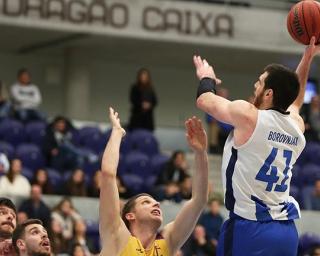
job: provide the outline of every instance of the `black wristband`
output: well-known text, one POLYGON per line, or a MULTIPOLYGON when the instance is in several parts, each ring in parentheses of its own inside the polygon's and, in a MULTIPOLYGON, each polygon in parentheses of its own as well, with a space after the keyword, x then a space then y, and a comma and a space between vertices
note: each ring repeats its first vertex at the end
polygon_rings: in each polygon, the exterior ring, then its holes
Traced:
POLYGON ((216 84, 214 80, 208 77, 204 77, 206 78, 202 78, 200 81, 197 92, 197 99, 201 94, 209 92, 216 94, 216 87, 215 89, 216 84))

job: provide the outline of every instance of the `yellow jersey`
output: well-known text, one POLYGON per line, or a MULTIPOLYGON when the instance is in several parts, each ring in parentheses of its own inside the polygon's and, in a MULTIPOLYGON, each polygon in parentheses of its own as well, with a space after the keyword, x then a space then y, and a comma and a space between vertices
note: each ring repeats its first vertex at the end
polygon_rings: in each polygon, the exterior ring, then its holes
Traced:
POLYGON ((120 255, 121 256, 169 256, 169 250, 166 241, 163 239, 159 239, 155 240, 151 247, 148 249, 144 249, 139 239, 135 238, 137 237, 130 236, 129 240, 126 246, 120 255))

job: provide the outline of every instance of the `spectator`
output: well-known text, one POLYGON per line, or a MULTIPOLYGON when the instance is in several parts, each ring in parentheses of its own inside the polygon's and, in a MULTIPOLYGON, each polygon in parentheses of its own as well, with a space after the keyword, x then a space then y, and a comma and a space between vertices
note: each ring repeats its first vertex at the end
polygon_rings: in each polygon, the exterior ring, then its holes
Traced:
POLYGON ((42 101, 40 92, 37 86, 31 83, 31 78, 30 74, 28 70, 23 68, 18 71, 17 77, 17 81, 11 88, 11 96, 16 117, 20 120, 24 122, 35 120, 45 120, 44 116, 38 109, 38 108, 42 101))
POLYGON ((74 228, 73 237, 70 243, 70 247, 72 248, 76 245, 78 244, 82 247, 85 256, 90 256, 94 251, 94 245, 92 241, 86 237, 86 226, 85 222, 81 219, 75 221, 74 228))
POLYGON ((9 162, 7 157, 4 153, 0 153, 0 177, 2 174, 6 174, 9 170, 9 162))
POLYGON ((216 246, 218 240, 220 229, 223 223, 223 218, 220 213, 220 209, 221 205, 219 200, 215 198, 214 198, 210 201, 209 206, 209 211, 205 213, 204 212, 200 218, 199 223, 205 228, 208 239, 216 246))
POLYGON ((63 232, 62 225, 58 220, 54 219, 52 219, 51 222, 50 235, 49 235, 52 247, 52 251, 54 255, 63 254, 63 253, 67 253, 67 240, 64 239, 62 232, 63 232))
POLYGON ((22 212, 18 212, 17 215, 17 223, 20 224, 21 224, 28 220, 28 217, 26 213, 21 211, 22 212))
POLYGON ((43 194, 53 194, 54 191, 50 181, 48 177, 48 174, 46 170, 44 169, 38 169, 36 172, 32 181, 32 184, 36 184, 40 186, 43 194))
POLYGON ((32 185, 30 199, 23 201, 19 209, 20 212, 24 212, 26 213, 28 218, 35 219, 39 219, 42 221, 43 225, 46 229, 50 227, 51 212, 47 205, 42 201, 42 190, 40 186, 35 184, 36 185, 32 185))
POLYGON ((64 195, 73 196, 87 196, 87 190, 85 180, 85 175, 83 170, 81 169, 75 169, 72 174, 70 178, 67 181, 64 187, 65 188, 64 195))
POLYGON ((174 200, 178 202, 181 201, 181 186, 184 182, 189 176, 187 172, 188 165, 186 161, 184 151, 175 151, 164 169, 160 174, 157 181, 157 185, 158 185, 154 191, 154 197, 158 200, 174 200))
POLYGON ((205 229, 203 226, 199 225, 198 224, 195 228, 191 237, 187 242, 183 248, 184 256, 210 256, 215 255, 215 248, 211 241, 207 239, 205 229))
POLYGON ((49 164, 54 168, 60 171, 71 169, 79 168, 83 164, 84 160, 83 156, 79 152, 79 151, 73 143, 73 135, 72 131, 75 130, 69 120, 64 117, 59 116, 54 119, 54 121, 48 126, 46 136, 44 140, 44 151, 47 157, 49 164))
POLYGON ((311 199, 311 208, 312 206, 311 210, 315 210, 320 211, 320 179, 318 180, 316 180, 313 193, 312 192, 311 199))
POLYGON ((68 198, 63 198, 53 210, 52 215, 52 219, 57 220, 60 225, 61 225, 63 238, 66 240, 70 240, 72 238, 74 225, 74 221, 78 219, 81 219, 81 216, 77 213, 72 204, 71 200, 68 198))
POLYGON ((150 73, 148 70, 143 68, 139 70, 137 75, 137 79, 135 83, 131 88, 130 94, 131 110, 131 115, 128 128, 132 130, 139 128, 146 129, 153 131, 154 129, 154 119, 153 115, 154 109, 157 104, 157 99, 156 94, 153 88, 150 73))
POLYGON ((74 256, 87 256, 87 255, 84 249, 81 245, 82 244, 76 243, 78 244, 74 244, 74 246, 72 247, 71 254, 69 255, 74 256))
POLYGON ((94 175, 93 178, 93 179, 88 189, 88 196, 91 197, 97 197, 97 199, 100 195, 101 178, 101 171, 99 170, 97 170, 94 175))
POLYGON ((0 120, 7 118, 11 116, 12 108, 11 104, 4 96, 4 87, 2 81, 0 81, 0 120))
POLYGON ((22 168, 22 164, 20 159, 15 158, 11 161, 11 165, 9 170, 7 174, 4 176, 0 177, 0 194, 2 195, 15 196, 25 196, 30 194, 31 187, 29 182, 25 176, 21 175, 22 168))

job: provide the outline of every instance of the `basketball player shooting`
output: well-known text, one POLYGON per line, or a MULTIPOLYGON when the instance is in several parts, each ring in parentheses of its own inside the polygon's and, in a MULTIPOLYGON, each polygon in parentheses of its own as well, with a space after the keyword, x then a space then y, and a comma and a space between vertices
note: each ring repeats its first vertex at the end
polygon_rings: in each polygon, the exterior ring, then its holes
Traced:
POLYGON ((117 114, 111 107, 109 112, 110 121, 112 125, 112 132, 104 153, 102 161, 102 173, 100 197, 100 234, 102 241, 102 250, 100 255, 105 256, 173 256, 184 243, 186 239, 190 236, 201 213, 206 204, 208 195, 208 163, 206 150, 207 146, 207 137, 200 120, 194 117, 186 121, 186 135, 189 145, 195 154, 195 172, 192 178, 193 182, 192 187, 192 198, 184 204, 174 221, 165 226, 163 232, 163 237, 158 237, 158 230, 162 224, 162 212, 160 208, 160 204, 151 196, 147 194, 140 194, 133 197, 124 205, 121 216, 120 213, 120 207, 119 194, 116 183, 116 174, 118 165, 120 144, 122 137, 126 134, 121 125, 117 114))
POLYGON ((230 212, 230 218, 223 224, 218 245, 218 256, 226 255, 239 256, 293 256, 297 255, 298 235, 294 222, 300 215, 299 205, 289 194, 292 167, 305 146, 305 139, 303 133, 305 129, 303 119, 298 114, 303 102, 309 69, 314 56, 320 52, 319 46, 315 46, 315 39, 313 36, 309 45, 306 49, 295 73, 282 65, 273 64, 266 67, 255 84, 254 103, 252 104, 242 100, 230 101, 215 94, 215 85, 221 82, 216 76, 212 67, 199 56, 194 56, 194 63, 197 76, 200 81, 197 93, 197 107, 211 115, 219 121, 233 125, 234 129, 227 139, 224 149, 222 167, 222 173, 226 207, 230 212))

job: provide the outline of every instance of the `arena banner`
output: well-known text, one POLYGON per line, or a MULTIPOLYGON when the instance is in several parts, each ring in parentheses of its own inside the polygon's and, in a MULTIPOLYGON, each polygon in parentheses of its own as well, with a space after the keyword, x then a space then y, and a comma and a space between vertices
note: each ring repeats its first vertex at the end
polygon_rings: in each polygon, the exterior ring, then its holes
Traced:
POLYGON ((0 24, 82 33, 118 36, 148 39, 152 40, 227 46, 244 48, 289 51, 295 51, 299 48, 290 37, 286 29, 286 12, 280 11, 235 7, 220 5, 179 1, 151 0, 0 0, 0 24))

